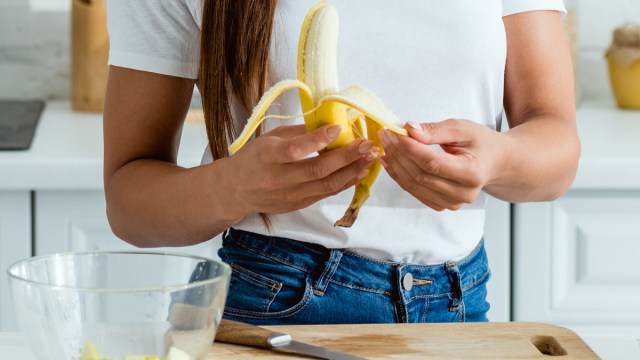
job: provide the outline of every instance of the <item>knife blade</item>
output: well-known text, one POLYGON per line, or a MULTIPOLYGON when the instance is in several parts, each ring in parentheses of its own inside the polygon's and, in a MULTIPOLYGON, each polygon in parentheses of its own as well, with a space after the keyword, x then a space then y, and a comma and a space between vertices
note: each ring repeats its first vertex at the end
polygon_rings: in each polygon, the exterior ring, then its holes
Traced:
POLYGON ((266 349, 284 349, 305 355, 321 359, 338 360, 367 360, 364 358, 304 343, 294 340, 290 335, 271 331, 260 327, 245 323, 224 319, 222 319, 220 324, 216 333, 215 341, 219 342, 256 347, 266 349))

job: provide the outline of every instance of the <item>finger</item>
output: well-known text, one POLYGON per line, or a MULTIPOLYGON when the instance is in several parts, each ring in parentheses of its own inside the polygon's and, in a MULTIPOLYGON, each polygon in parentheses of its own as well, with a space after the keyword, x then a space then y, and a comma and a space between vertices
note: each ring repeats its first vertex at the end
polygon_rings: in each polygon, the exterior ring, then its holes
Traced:
MULTIPOLYGON (((392 145, 388 148, 386 160, 391 160, 390 162, 394 165, 400 166, 408 175, 411 179, 419 185, 433 190, 449 198, 459 202, 463 202, 472 196, 467 192, 472 191, 460 183, 428 172, 422 168, 400 147, 392 145), (402 155, 397 155, 396 152, 402 152, 402 155)), ((436 155, 439 153, 433 151, 436 155)))
POLYGON ((369 161, 373 161, 379 152, 379 149, 374 149, 373 142, 362 139, 358 139, 343 147, 339 148, 323 153, 319 156, 302 160, 298 162, 288 164, 287 177, 294 184, 316 180, 324 178, 344 167, 364 157, 369 161))
POLYGON ((384 157, 381 159, 385 169, 392 179, 393 179, 406 191, 412 195, 418 200, 427 206, 437 211, 442 211, 447 209, 456 210, 460 208, 462 204, 447 196, 425 187, 423 187, 414 181, 404 168, 398 164, 394 164, 384 157))
POLYGON ((289 138, 306 134, 307 133, 306 126, 302 124, 298 125, 294 125, 280 126, 262 135, 274 136, 284 138, 289 138))
POLYGON ((369 173, 367 172, 365 173, 361 173, 360 176, 355 178, 340 189, 334 193, 326 194, 316 195, 303 199, 300 204, 300 208, 304 208, 309 206, 317 202, 326 198, 340 193, 353 187, 369 173))
POLYGON ((417 180, 411 172, 400 163, 398 162, 391 161, 391 163, 388 158, 384 160, 389 164, 390 163, 399 181, 399 184, 406 190, 419 197, 426 197, 431 199, 431 201, 445 208, 450 208, 454 205, 460 203, 456 198, 449 193, 444 193, 424 185, 421 181, 423 179, 417 180))
POLYGON ((474 134, 469 125, 474 123, 464 120, 451 119, 440 122, 426 123, 419 124, 414 122, 407 122, 405 126, 411 137, 424 144, 445 144, 463 146, 470 143, 473 138, 474 134))
POLYGON ((319 151, 323 149, 337 138, 340 133, 342 127, 340 125, 322 126, 311 132, 289 138, 279 142, 274 152, 275 156, 274 161, 282 163, 287 163, 302 160, 311 154, 319 151))
MULTIPOLYGON (((479 191, 479 187, 473 186, 467 186, 454 181, 431 174, 426 172, 410 159, 404 156, 400 156, 396 158, 392 158, 392 164, 396 165, 402 169, 407 175, 411 179, 419 186, 430 189, 442 195, 449 200, 449 208, 458 204, 471 203, 475 200, 479 191)), ((388 163, 389 158, 386 159, 388 163)))
POLYGON ((335 194, 356 183, 361 179, 368 174, 368 168, 371 162, 363 158, 323 178, 307 182, 297 186, 291 191, 291 196, 295 198, 301 198, 318 196, 323 197, 335 194))
MULTIPOLYGON (((446 209, 444 207, 434 202, 427 198, 422 198, 418 196, 412 195, 422 203, 432 209, 436 211, 442 211, 446 209)), ((385 169, 391 178, 393 179, 402 187, 400 184, 402 180, 396 172, 393 167, 387 166, 385 160, 384 162, 384 157, 380 159, 382 163, 385 164, 385 169)))
POLYGON ((437 151, 430 146, 421 143, 409 137, 401 136, 387 130, 382 130, 379 135, 388 157, 395 159, 405 157, 412 161, 425 172, 456 182, 463 184, 468 184, 471 180, 475 180, 476 176, 474 166, 474 162, 470 160, 470 153, 462 153, 455 155, 444 152, 437 151))

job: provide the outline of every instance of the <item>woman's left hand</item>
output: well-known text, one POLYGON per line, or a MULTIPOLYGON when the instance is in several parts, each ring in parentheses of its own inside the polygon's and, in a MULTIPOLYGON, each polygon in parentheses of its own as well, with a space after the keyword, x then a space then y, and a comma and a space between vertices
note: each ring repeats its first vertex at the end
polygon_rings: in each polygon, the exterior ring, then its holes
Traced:
POLYGON ((410 136, 400 136, 388 130, 383 130, 378 134, 384 146, 385 154, 380 160, 388 173, 400 186, 424 204, 437 211, 460 209, 463 205, 473 203, 482 189, 496 177, 504 155, 501 143, 501 134, 485 126, 465 120, 453 119, 435 123, 416 124, 411 122, 405 126, 410 136), (440 145, 444 152, 436 150, 431 145, 440 145))

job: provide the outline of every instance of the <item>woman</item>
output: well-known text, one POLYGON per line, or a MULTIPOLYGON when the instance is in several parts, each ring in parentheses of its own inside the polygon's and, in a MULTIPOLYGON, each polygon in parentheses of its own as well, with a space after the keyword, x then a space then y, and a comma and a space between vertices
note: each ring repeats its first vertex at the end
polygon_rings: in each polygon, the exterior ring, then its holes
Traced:
MULTIPOLYGON (((193 245, 225 232, 220 257, 234 268, 224 317, 258 324, 487 321, 486 284, 490 275, 482 241, 485 193, 512 202, 553 200, 565 192, 575 176, 580 147, 576 132, 571 62, 561 23, 562 0, 418 1, 351 0, 333 2, 341 18, 338 66, 342 84, 361 83, 375 92, 407 124, 408 138, 384 130, 380 132, 386 154, 376 161, 372 143, 366 140, 316 155, 336 137, 336 127, 323 127, 307 134, 299 119, 286 122, 267 121, 263 134, 229 157, 227 151, 234 132, 238 134, 264 89, 282 79, 295 78, 297 39, 305 14, 317 0, 181 0, 168 2, 152 1, 107 2, 111 41, 110 70, 105 109, 105 184, 109 220, 115 235, 140 247, 193 245), (180 132, 195 84, 202 94, 210 145, 199 168, 185 169, 175 166, 180 132), (372 162, 381 161, 386 171, 377 182, 354 227, 347 229, 332 226, 349 204, 351 189, 372 162), (498 133, 504 108, 511 130, 498 133)), ((272 111, 283 116, 301 113, 297 93, 286 94, 272 111)))

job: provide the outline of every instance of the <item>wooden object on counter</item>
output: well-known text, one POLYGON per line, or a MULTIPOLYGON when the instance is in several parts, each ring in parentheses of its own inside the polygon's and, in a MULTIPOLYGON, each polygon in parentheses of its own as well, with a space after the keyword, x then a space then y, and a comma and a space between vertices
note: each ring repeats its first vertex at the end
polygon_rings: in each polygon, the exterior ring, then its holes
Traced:
POLYGON ((99 112, 103 110, 108 68, 109 41, 106 20, 106 0, 73 0, 71 14, 71 47, 72 109, 76 111, 99 112))
MULTIPOLYGON (((371 359, 545 359, 552 355, 561 356, 563 360, 578 359, 600 359, 572 330, 548 324, 511 322, 506 323, 398 324, 334 325, 274 326, 265 327, 273 331, 290 334, 296 340, 310 344, 371 359)), ((221 343, 214 343, 205 359, 252 359, 258 357, 265 360, 303 358, 281 350, 268 350, 221 343)))
POLYGON ((614 31, 612 45, 607 49, 606 56, 608 61, 611 85, 619 108, 640 109, 640 25, 633 25, 629 24, 618 28, 614 31))

